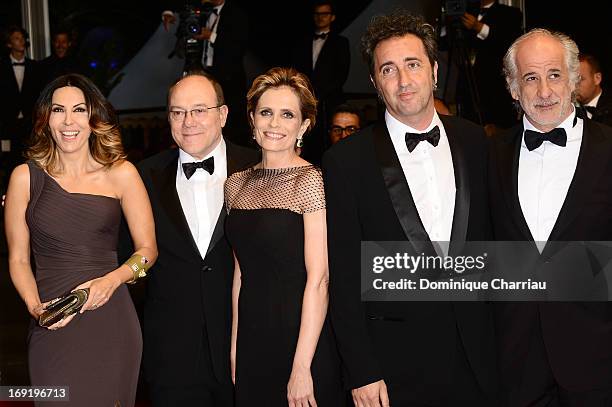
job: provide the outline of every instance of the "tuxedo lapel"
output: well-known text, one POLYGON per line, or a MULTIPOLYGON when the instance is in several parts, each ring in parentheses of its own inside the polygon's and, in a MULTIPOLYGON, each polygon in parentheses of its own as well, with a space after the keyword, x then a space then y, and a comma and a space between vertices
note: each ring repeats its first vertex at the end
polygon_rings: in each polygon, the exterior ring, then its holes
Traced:
MULTIPOLYGON (((235 145, 226 140, 226 151, 227 173, 227 177, 244 168, 245 162, 244 158, 239 153, 235 145)), ((225 203, 224 203, 216 223, 207 251, 207 255, 224 236, 224 230, 225 220, 227 213, 225 203)))
POLYGON ((461 129, 457 128, 454 122, 441 115, 440 118, 444 126, 450 148, 454 173, 456 192, 452 225, 449 249, 449 254, 451 255, 460 253, 465 243, 470 212, 470 182, 464 147, 457 135, 461 134, 461 129))
MULTIPOLYGON (((318 56, 317 61, 313 69, 313 73, 319 71, 324 70, 329 68, 327 62, 328 54, 333 51, 333 44, 334 40, 333 35, 330 31, 328 36, 323 45, 318 56)), ((312 57, 311 60, 312 62, 312 57)))
POLYGON ((210 243, 208 247, 206 255, 213 249, 218 242, 224 235, 224 227, 226 215, 227 214, 225 202, 222 207, 213 232, 210 243))
POLYGON ((195 241, 193 237, 182 208, 176 188, 176 176, 178 161, 178 149, 165 168, 153 170, 151 176, 159 197, 161 205, 165 211, 172 224, 178 231, 180 236, 186 236, 195 255, 201 257, 195 241))
MULTIPOLYGON (((584 120, 584 125, 583 136, 578 159, 575 173, 571 183, 565 200, 548 241, 563 240, 563 231, 568 227, 584 206, 583 202, 591 193, 596 183, 602 181, 602 175, 611 157, 609 153, 602 153, 610 150, 603 147, 606 141, 606 135, 601 132, 600 128, 594 125, 592 121, 588 120, 584 120)), ((604 182, 609 182, 609 179, 605 179, 604 182)))
POLYGON ((525 241, 534 240, 524 217, 520 204, 518 192, 518 170, 523 128, 522 123, 500 137, 504 137, 496 144, 496 157, 492 158, 497 160, 498 176, 498 182, 504 194, 504 200, 508 206, 510 216, 521 233, 524 237, 525 241))
MULTIPOLYGON (((4 69, 5 73, 5 77, 10 84, 10 90, 14 98, 19 96, 19 90, 17 80, 15 75, 10 57, 7 56, 5 60, 4 69)), ((4 95, 4 97, 12 97, 9 95, 4 95)), ((25 73, 24 76, 25 79, 25 73)))
POLYGON ((376 159, 381 170, 385 185, 390 197, 394 210, 407 238, 410 242, 417 253, 435 256, 436 252, 422 223, 406 179, 386 126, 383 124, 376 124, 373 129, 373 140, 376 159))
MULTIPOLYGON (((224 201, 219 216, 211 237, 210 238, 210 242, 206 251, 207 256, 223 236, 223 233, 225 225, 225 219, 227 212, 224 201)), ((225 143, 225 159, 227 163, 227 175, 228 177, 240 169, 240 163, 233 144, 226 140, 225 143)))
POLYGON ((21 91, 21 93, 26 93, 26 92, 32 84, 32 82, 34 79, 33 62, 27 59, 26 59, 24 72, 24 76, 21 91))

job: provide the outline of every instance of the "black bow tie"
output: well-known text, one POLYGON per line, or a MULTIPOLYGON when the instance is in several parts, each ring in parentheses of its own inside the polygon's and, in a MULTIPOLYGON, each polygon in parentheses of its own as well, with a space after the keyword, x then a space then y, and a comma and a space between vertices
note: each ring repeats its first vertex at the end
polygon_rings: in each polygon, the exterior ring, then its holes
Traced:
POLYGON ((590 106, 582 105, 581 107, 585 109, 588 112, 592 114, 593 114, 597 111, 597 107, 595 106, 590 106))
POLYGON ((580 105, 576 107, 576 117, 583 119, 589 119, 587 112, 593 115, 597 112, 597 107, 593 106, 590 106, 580 105))
POLYGON ((198 168, 202 168, 208 172, 212 175, 214 171, 214 157, 209 157, 209 158, 199 162, 183 163, 182 166, 185 175, 187 179, 191 178, 198 168))
POLYGON ((532 151, 542 145, 543 141, 548 141, 559 146, 566 147, 567 137, 565 129, 561 128, 555 128, 548 132, 543 133, 531 130, 525 130, 524 137, 525 143, 529 151, 532 151))
POLYGON ((329 33, 324 33, 316 34, 315 32, 314 37, 314 39, 317 40, 317 39, 321 39, 325 40, 327 38, 328 34, 329 33))
POLYGON ((407 145, 409 152, 412 152, 417 146, 420 142, 425 140, 435 147, 438 145, 440 138, 440 130, 437 125, 428 132, 424 133, 413 133, 407 132, 405 135, 405 141, 407 145))
POLYGON ((25 66, 25 62, 12 62, 12 66, 25 66))

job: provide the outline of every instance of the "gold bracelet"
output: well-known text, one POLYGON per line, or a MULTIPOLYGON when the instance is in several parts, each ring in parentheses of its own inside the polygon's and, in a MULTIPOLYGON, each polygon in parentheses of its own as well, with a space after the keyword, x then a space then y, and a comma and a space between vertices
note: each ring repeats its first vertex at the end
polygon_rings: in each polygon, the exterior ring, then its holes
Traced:
POLYGON ((123 263, 129 267, 132 270, 133 276, 131 280, 127 281, 128 284, 134 284, 138 279, 146 277, 148 269, 150 268, 149 260, 146 257, 136 253, 130 257, 127 261, 123 263))

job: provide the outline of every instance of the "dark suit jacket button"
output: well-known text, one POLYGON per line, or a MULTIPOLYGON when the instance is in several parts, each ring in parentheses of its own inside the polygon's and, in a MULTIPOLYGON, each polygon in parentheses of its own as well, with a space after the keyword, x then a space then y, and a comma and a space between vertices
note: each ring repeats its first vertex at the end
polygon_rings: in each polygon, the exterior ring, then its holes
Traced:
POLYGON ((202 268, 202 272, 211 272, 213 270, 212 267, 208 266, 203 266, 202 268))

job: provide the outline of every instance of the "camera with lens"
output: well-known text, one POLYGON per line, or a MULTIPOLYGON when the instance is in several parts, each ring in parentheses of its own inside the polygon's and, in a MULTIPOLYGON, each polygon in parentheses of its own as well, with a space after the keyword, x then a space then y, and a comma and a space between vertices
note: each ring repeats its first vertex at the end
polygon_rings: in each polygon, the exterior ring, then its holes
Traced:
MULTIPOLYGON (((443 3, 442 14, 447 25, 453 30, 458 30, 462 31, 464 29, 461 23, 461 17, 466 13, 478 16, 480 8, 480 0, 445 0, 443 3)), ((452 35, 452 32, 448 33, 452 35)))
POLYGON ((186 5, 185 9, 180 15, 181 26, 179 26, 179 30, 183 31, 181 36, 193 36, 199 34, 201 30, 201 10, 190 5, 186 5))
POLYGON ((200 34, 201 30, 213 9, 213 4, 206 2, 200 6, 194 6, 191 2, 187 2, 182 12, 179 13, 180 21, 176 31, 177 39, 174 54, 180 58, 184 58, 185 62, 183 72, 203 69, 201 62, 203 50, 203 41, 196 39, 196 36, 200 34))

